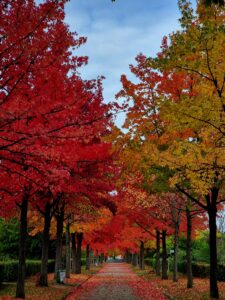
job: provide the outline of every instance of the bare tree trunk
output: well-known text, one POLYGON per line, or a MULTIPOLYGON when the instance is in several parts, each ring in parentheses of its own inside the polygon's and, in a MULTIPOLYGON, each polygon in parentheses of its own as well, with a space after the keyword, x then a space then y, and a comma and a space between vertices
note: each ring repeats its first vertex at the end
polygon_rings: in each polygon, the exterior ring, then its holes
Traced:
POLYGON ((156 231, 156 275, 159 276, 160 276, 160 233, 157 229, 156 231))
POLYGON ((77 274, 81 274, 81 250, 83 237, 83 233, 77 233, 77 248, 76 263, 76 268, 75 273, 77 274))
POLYGON ((178 261, 178 239, 179 229, 179 225, 177 221, 175 224, 174 241, 174 251, 173 268, 173 282, 177 282, 178 280, 178 265, 177 267, 178 261))
POLYGON ((19 256, 18 275, 16 293, 16 298, 25 298, 25 265, 26 249, 27 229, 27 220, 28 202, 29 196, 25 191, 20 208, 20 226, 19 247, 19 256))
POLYGON ((178 265, 177 267, 178 261, 178 247, 179 235, 179 231, 181 215, 183 204, 183 199, 181 198, 180 197, 178 202, 175 197, 173 197, 172 202, 172 218, 174 229, 174 248, 173 267, 173 282, 177 282, 178 280, 178 265))
POLYGON ((42 235, 42 252, 41 267, 41 271, 39 281, 39 285, 42 286, 48 286, 48 258, 49 244, 50 236, 51 216, 51 209, 52 207, 50 203, 48 201, 45 206, 44 217, 44 229, 42 235))
POLYGON ((163 230, 162 233, 162 279, 168 279, 168 273, 167 275, 168 266, 167 257, 166 240, 166 230, 163 230))
POLYGON ((187 288, 191 288, 193 287, 193 283, 192 266, 192 240, 191 236, 192 226, 191 214, 189 206, 190 206, 190 201, 189 202, 186 206, 186 210, 187 228, 187 238, 186 247, 187 265, 187 288))
POLYGON ((56 241, 56 251, 55 268, 55 279, 57 279, 57 273, 62 267, 62 242, 63 228, 64 216, 64 212, 61 212, 56 215, 57 226, 56 241))
POLYGON ((66 228, 66 278, 70 278, 70 263, 71 265, 70 257, 70 253, 71 255, 70 250, 70 225, 69 221, 67 221, 66 228))
POLYGON ((207 198, 208 209, 209 223, 210 238, 209 242, 210 246, 210 297, 217 299, 219 298, 219 295, 217 281, 217 247, 216 232, 217 234, 216 216, 217 212, 216 203, 218 195, 218 189, 214 187, 211 191, 211 198, 209 195, 207 198))

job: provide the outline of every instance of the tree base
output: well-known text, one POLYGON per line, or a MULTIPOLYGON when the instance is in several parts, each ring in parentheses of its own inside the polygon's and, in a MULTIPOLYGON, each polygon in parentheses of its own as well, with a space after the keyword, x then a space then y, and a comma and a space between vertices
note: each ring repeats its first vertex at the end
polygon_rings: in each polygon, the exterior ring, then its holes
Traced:
POLYGON ((37 285, 37 286, 42 287, 48 287, 48 280, 45 275, 43 276, 44 275, 40 275, 37 285))

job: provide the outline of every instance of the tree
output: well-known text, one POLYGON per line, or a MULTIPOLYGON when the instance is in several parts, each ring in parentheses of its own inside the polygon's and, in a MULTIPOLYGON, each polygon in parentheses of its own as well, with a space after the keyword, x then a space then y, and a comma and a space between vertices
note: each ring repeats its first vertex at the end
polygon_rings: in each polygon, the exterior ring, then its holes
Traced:
POLYGON ((217 265, 216 250, 216 213, 223 201, 224 167, 223 134, 224 114, 224 81, 222 67, 224 63, 223 51, 224 29, 224 8, 218 6, 206 7, 199 2, 196 16, 187 1, 179 1, 179 5, 182 12, 181 25, 184 29, 171 34, 169 44, 166 38, 163 39, 162 50, 156 59, 147 58, 142 55, 137 56, 137 66, 131 66, 131 70, 141 82, 134 84, 122 76, 123 89, 118 95, 127 98, 127 105, 132 104, 128 109, 127 119, 125 125, 129 131, 127 144, 129 145, 129 138, 133 140, 138 150, 134 159, 145 162, 140 166, 149 168, 155 165, 170 170, 170 174, 167 178, 173 188, 175 188, 189 198, 202 209, 208 213, 209 220, 211 251, 211 261, 210 292, 212 297, 218 297, 218 292, 216 280, 216 269, 217 265))
MULTIPOLYGON (((101 162, 106 161, 110 154, 110 145, 102 140, 103 135, 106 135, 111 122, 109 112, 110 106, 102 103, 102 79, 84 81, 78 76, 77 68, 87 62, 87 58, 71 56, 71 48, 75 49, 85 42, 85 38, 78 38, 69 31, 68 27, 64 22, 64 5, 66 1, 48 1, 44 4, 36 5, 34 1, 30 0, 26 2, 14 1, 1 1, 1 14, 2 42, 0 48, 2 74, 1 79, 1 116, 2 140, 0 148, 1 152, 1 167, 3 179, 0 188, 4 205, 8 209, 17 205, 21 211, 20 263, 17 296, 24 298, 25 247, 27 232, 27 211, 29 202, 32 207, 38 207, 45 213, 51 214, 47 208, 58 193, 72 191, 82 193, 88 192, 90 197, 96 195, 89 187, 88 180, 81 180, 82 175, 89 173, 93 175, 98 175, 93 182, 98 190, 104 187, 109 189, 109 184, 97 182, 103 168, 101 162), (41 193, 45 194, 50 190, 50 197, 39 197, 41 193), (76 179, 76 185, 73 190, 71 178, 76 179), (12 31, 16 27, 18 31, 12 31), (14 184, 10 185, 13 179, 14 184)), ((48 245, 50 222, 46 214, 46 226, 42 240, 48 245)), ((46 280, 46 268, 43 268, 45 275, 46 280)), ((47 246, 43 250, 47 254, 47 246)))
POLYGON ((183 162, 179 165, 177 188, 207 212, 209 218, 210 240, 210 293, 211 297, 218 298, 218 291, 216 275, 217 271, 216 226, 216 216, 219 205, 223 200, 223 190, 222 190, 224 178, 223 167, 223 132, 220 130, 223 126, 224 120, 223 87, 224 79, 220 68, 223 65, 224 61, 220 51, 224 38, 224 7, 214 7, 208 8, 199 4, 197 10, 198 15, 194 16, 190 7, 185 1, 180 1, 180 7, 183 14, 181 21, 184 30, 171 35, 171 47, 164 45, 160 59, 168 63, 168 67, 178 72, 182 71, 193 80, 188 94, 183 90, 180 97, 177 101, 171 101, 175 115, 174 122, 169 116, 171 127, 175 125, 172 130, 176 127, 180 133, 188 128, 193 132, 189 134, 189 140, 181 138, 181 140, 174 143, 170 158, 175 162, 174 151, 176 147, 176 162, 179 155, 183 162), (188 185, 185 185, 185 180, 190 181, 189 192, 187 191, 188 185), (176 106, 180 112, 181 113, 177 113, 176 106), (219 161, 217 157, 222 158, 219 161))
MULTIPOLYGON (((217 5, 223 6, 224 4, 224 0, 203 0, 203 4, 207 6, 209 6, 215 4, 219 4, 217 5)), ((117 0, 112 0, 110 1, 114 2, 117 0)))

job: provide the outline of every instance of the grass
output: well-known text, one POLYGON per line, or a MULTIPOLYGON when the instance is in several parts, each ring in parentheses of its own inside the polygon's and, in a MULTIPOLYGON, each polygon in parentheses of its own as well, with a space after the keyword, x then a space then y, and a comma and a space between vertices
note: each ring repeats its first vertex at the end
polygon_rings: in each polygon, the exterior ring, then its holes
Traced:
MULTIPOLYGON (((81 284, 101 269, 101 265, 97 267, 93 265, 90 271, 85 270, 85 267, 82 267, 82 274, 71 274, 71 278, 65 280, 65 284, 56 284, 54 281, 54 274, 49 274, 49 287, 40 287, 36 286, 37 276, 32 276, 26 280, 25 289, 26 299, 29 300, 39 300, 37 299, 48 300, 53 299, 54 294, 54 300, 60 300, 65 299, 68 294, 77 286, 81 284)), ((16 285, 16 281, 11 283, 2 283, 0 290, 0 300, 10 300, 15 299, 16 285)))
MULTIPOLYGON (((168 296, 169 299, 174 300, 207 300, 211 299, 209 295, 209 278, 194 278, 194 285, 192 289, 186 289, 187 280, 185 274, 179 274, 179 278, 178 282, 173 283, 172 278, 172 274, 169 274, 169 280, 161 280, 161 278, 156 276, 154 270, 150 267, 146 266, 146 270, 142 271, 137 268, 132 269, 140 276, 146 280, 152 282, 158 286, 158 287, 163 289, 164 294, 168 296)), ((225 300, 225 282, 220 282, 218 283, 220 298, 221 300, 225 300)))

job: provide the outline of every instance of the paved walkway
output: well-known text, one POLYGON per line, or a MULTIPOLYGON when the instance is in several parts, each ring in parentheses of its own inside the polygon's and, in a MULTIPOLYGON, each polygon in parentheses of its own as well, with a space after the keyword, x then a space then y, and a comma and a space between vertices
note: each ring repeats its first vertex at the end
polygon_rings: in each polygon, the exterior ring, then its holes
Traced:
POLYGON ((128 264, 122 263, 107 263, 97 274, 93 276, 78 288, 75 288, 72 294, 67 297, 66 300, 164 300, 168 299, 161 293, 161 291, 150 282, 147 282, 143 280, 131 270, 131 268, 128 264))

